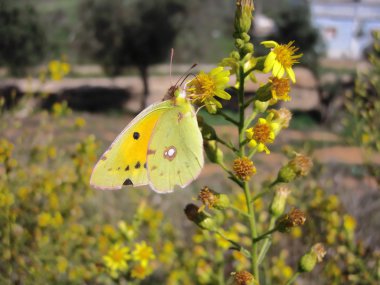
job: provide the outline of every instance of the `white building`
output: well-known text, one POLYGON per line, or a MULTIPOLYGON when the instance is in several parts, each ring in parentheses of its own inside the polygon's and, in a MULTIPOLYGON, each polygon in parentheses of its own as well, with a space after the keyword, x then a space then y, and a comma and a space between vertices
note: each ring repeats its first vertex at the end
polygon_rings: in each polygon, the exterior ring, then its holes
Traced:
POLYGON ((326 44, 326 56, 330 58, 337 58, 358 59, 362 57, 363 51, 371 42, 371 30, 380 29, 380 0, 310 0, 310 4, 313 23, 320 31, 326 44))

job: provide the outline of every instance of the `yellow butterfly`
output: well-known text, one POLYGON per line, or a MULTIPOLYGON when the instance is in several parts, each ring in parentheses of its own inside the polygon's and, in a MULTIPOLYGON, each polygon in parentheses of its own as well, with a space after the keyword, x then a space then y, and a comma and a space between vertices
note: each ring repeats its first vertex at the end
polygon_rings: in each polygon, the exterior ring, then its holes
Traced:
POLYGON ((97 189, 112 190, 120 189, 124 185, 142 186, 147 184, 155 191, 161 193, 172 192, 176 185, 184 188, 197 178, 204 164, 202 135, 199 129, 195 112, 193 107, 186 97, 186 91, 177 87, 172 87, 173 93, 170 99, 150 106, 144 110, 128 124, 98 161, 92 173, 90 184, 97 189))

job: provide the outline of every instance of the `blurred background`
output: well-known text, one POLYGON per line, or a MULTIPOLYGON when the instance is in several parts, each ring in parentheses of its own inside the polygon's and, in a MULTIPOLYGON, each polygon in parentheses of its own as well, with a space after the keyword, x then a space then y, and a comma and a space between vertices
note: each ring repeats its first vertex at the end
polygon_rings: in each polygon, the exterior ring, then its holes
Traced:
MULTIPOLYGON (((2 184, 0 202, 2 227, 1 232, 0 283, 12 280, 17 284, 111 284, 117 279, 100 275, 102 257, 119 238, 117 232, 126 232, 123 238, 130 242, 145 239, 155 248, 156 256, 164 265, 154 264, 148 278, 141 284, 220 284, 207 278, 207 265, 201 263, 187 264, 192 252, 185 240, 198 232, 178 213, 195 197, 198 190, 207 183, 220 192, 230 192, 233 184, 226 184, 224 174, 214 165, 208 164, 197 181, 185 191, 178 191, 170 195, 156 195, 145 189, 106 193, 90 189, 88 183, 92 167, 100 155, 139 110, 150 104, 161 100, 169 87, 194 63, 198 64, 194 71, 212 69, 235 48, 232 39, 235 1, 219 0, 156 0, 152 1, 132 0, 0 0, 0 172, 2 184), (174 246, 168 262, 158 254, 163 247, 174 246), (187 282, 174 283, 191 271, 195 276, 187 282), (123 222, 139 233, 130 238, 123 222), (170 48, 175 50, 170 78, 170 48), (170 263, 171 258, 179 259, 177 267, 170 263), (173 245, 161 243, 172 240, 173 245), (137 225, 129 221, 143 221, 137 225), (160 239, 151 232, 164 237, 160 239)), ((294 205, 301 203, 313 222, 301 232, 291 233, 294 240, 284 241, 278 235, 268 266, 273 268, 273 284, 281 284, 293 271, 298 257, 310 242, 323 241, 329 249, 326 263, 313 275, 306 276, 298 284, 379 284, 380 204, 380 121, 377 115, 380 110, 380 80, 379 41, 374 32, 380 29, 380 0, 255 0, 254 27, 251 35, 257 57, 267 52, 259 42, 270 39, 283 44, 293 40, 304 55, 295 69, 297 82, 292 87, 292 101, 282 104, 294 114, 289 130, 282 132, 274 145, 270 156, 258 155, 257 168, 261 170, 254 183, 259 185, 273 178, 292 151, 303 152, 313 157, 315 164, 311 177, 295 186, 294 205)), ((222 119, 209 118, 224 137, 234 139, 234 130, 222 119)), ((258 83, 248 83, 246 95, 252 95, 267 77, 258 73, 258 83)), ((236 115, 233 104, 225 103, 232 116, 236 115)), ((242 258, 232 256, 235 263, 242 258)))

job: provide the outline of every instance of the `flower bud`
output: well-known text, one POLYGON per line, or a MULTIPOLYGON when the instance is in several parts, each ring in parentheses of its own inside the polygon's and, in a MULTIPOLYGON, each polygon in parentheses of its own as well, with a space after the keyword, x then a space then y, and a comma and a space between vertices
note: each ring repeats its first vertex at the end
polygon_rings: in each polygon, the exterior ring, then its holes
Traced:
POLYGON ((240 55, 238 51, 237 53, 236 49, 234 52, 233 50, 230 54, 230 57, 236 60, 240 60, 240 55))
POLYGON ((202 134, 203 139, 208 140, 215 140, 216 138, 216 133, 213 127, 204 122, 203 117, 199 116, 197 116, 198 124, 202 134))
POLYGON ((242 39, 238 38, 236 39, 235 40, 235 47, 238 49, 242 49, 244 46, 244 41, 242 39))
POLYGON ((274 196, 272 202, 270 206, 270 212, 274 217, 278 217, 282 215, 285 209, 286 204, 286 200, 290 192, 289 188, 285 185, 281 185, 281 186, 276 187, 274 196))
POLYGON ((285 165, 285 166, 281 168, 278 174, 277 181, 279 182, 283 182, 288 183, 294 181, 297 176, 293 169, 291 168, 287 165, 285 165))
POLYGON ((199 211, 199 207, 194 204, 189 204, 185 207, 184 211, 188 219, 193 222, 202 229, 214 231, 216 228, 215 221, 208 215, 204 212, 203 211, 199 211))
POLYGON ((240 33, 240 38, 247 43, 249 42, 250 38, 249 34, 247 33, 242 33, 241 35, 240 33))
POLYGON ((252 274, 246 271, 242 271, 238 272, 234 272, 230 274, 234 277, 235 284, 238 285, 252 285, 254 282, 254 278, 252 274))
POLYGON ((258 101, 265 102, 269 101, 272 98, 271 85, 272 84, 268 83, 267 84, 260 86, 258 90, 257 91, 257 97, 258 101))
POLYGON ((255 100, 254 103, 254 111, 257 111, 259 113, 264 113, 267 109, 269 105, 269 101, 263 102, 259 100, 255 100))
POLYGON ((216 141, 214 140, 207 140, 209 141, 204 141, 204 148, 207 156, 209 160, 213 163, 223 163, 223 160, 224 156, 222 151, 218 146, 216 141))
POLYGON ((298 226, 300 226, 304 224, 306 220, 306 216, 305 213, 298 209, 294 208, 289 212, 290 213, 284 215, 277 220, 277 225, 278 231, 283 232, 289 232, 291 228, 298 226))
POLYGON ((324 247, 321 243, 317 243, 312 247, 310 251, 303 256, 301 258, 299 262, 299 271, 302 272, 311 272, 314 268, 317 262, 321 262, 323 259, 326 253, 326 251, 324 247))
POLYGON ((253 18, 252 13, 254 9, 253 1, 251 0, 237 0, 236 3, 235 22, 234 20, 235 31, 238 33, 247 33, 251 27, 252 19, 253 18))
POLYGON ((206 187, 202 188, 198 196, 198 199, 201 200, 204 205, 209 207, 210 208, 214 208, 220 210, 222 210, 228 207, 230 203, 228 196, 224 194, 221 194, 205 186, 206 187))
POLYGON ((252 53, 254 49, 254 47, 252 43, 245 43, 242 49, 244 54, 252 53))
POLYGON ((273 113, 273 120, 278 122, 280 124, 281 128, 288 128, 289 126, 290 121, 292 118, 292 114, 288 109, 282 108, 278 110, 273 109, 269 111, 272 113, 273 113))

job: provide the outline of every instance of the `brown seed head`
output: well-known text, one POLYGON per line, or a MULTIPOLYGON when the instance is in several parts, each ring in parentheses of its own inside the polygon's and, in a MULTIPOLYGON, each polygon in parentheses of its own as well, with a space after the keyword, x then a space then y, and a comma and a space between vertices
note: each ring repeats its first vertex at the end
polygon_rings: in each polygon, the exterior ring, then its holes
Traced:
POLYGON ((252 283, 254 280, 254 278, 252 274, 246 271, 241 271, 233 274, 234 276, 234 280, 236 285, 247 285, 252 284, 252 283))
POLYGON ((304 176, 306 176, 309 172, 313 165, 313 163, 310 157, 301 154, 297 154, 296 157, 291 160, 288 165, 299 175, 304 176))
POLYGON ((233 163, 233 169, 235 173, 240 179, 245 181, 249 181, 251 176, 252 176, 256 173, 256 169, 252 161, 246 157, 240 157, 236 159, 235 159, 233 163))

